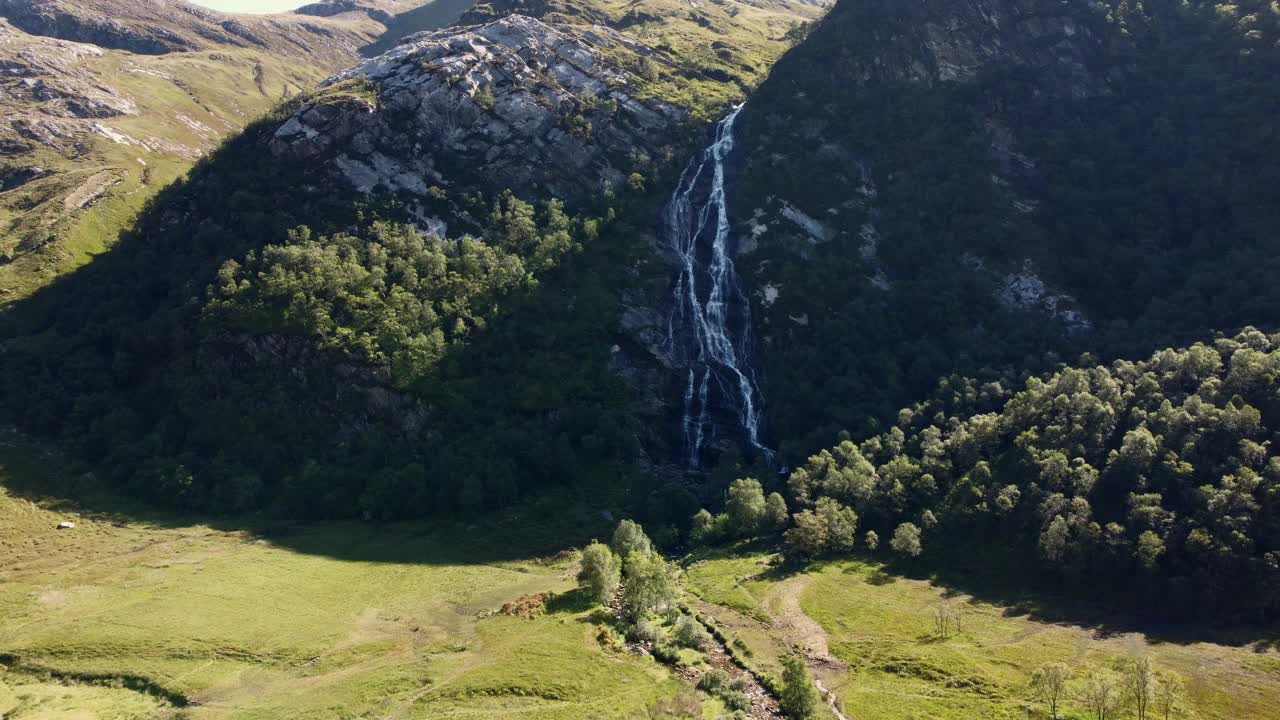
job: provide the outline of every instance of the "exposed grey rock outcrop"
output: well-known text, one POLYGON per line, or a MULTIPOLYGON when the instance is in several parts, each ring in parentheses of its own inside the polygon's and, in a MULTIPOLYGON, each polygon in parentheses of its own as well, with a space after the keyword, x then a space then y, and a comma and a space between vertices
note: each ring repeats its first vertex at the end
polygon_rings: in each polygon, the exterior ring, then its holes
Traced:
POLYGON ((270 143, 270 152, 281 158, 324 160, 356 189, 425 193, 430 186, 473 185, 489 190, 512 189, 520 193, 536 188, 567 199, 624 183, 638 157, 654 157, 670 140, 674 126, 685 117, 683 111, 660 102, 638 100, 632 93, 637 81, 616 58, 642 56, 649 51, 600 26, 585 30, 515 15, 481 26, 419 34, 383 55, 337 75, 325 84, 335 92, 303 107, 281 125, 270 143), (372 96, 339 92, 348 81, 373 83, 372 96))
MULTIPOLYGON (((19 31, 5 21, 0 20, 0 45, 8 49, 7 57, 0 59, 0 122, 23 134, 21 127, 33 128, 42 125, 41 116, 68 120, 92 120, 137 114, 138 109, 133 99, 102 83, 95 76, 79 67, 82 60, 103 56, 103 50, 90 45, 28 35, 19 31), (9 108, 22 108, 21 112, 9 113, 9 108)), ((26 135, 45 144, 54 143, 62 133, 45 134, 28 130, 26 135)))

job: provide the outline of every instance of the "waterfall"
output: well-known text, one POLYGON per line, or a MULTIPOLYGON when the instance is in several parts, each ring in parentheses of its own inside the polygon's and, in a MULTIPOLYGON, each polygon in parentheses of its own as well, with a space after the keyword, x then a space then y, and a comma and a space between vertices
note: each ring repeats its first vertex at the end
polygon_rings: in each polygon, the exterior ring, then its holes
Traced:
POLYGON ((678 367, 688 367, 680 426, 683 459, 690 468, 699 468, 706 443, 720 430, 734 433, 748 452, 763 454, 771 462, 772 454, 763 441, 763 399, 753 359, 754 347, 749 303, 734 267, 727 205, 725 161, 734 148, 734 127, 742 106, 737 107, 717 125, 713 142, 689 162, 665 210, 664 236, 677 261, 666 339, 670 356, 678 367), (727 418, 717 419, 713 413, 722 409, 727 418))

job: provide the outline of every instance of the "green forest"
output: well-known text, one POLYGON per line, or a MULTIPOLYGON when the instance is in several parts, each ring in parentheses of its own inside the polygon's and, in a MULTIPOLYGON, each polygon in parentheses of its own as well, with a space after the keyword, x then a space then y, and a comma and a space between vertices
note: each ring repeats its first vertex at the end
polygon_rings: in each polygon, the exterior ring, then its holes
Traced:
MULTIPOLYGON (((1280 604, 1280 460, 1271 454, 1280 417, 1280 337, 1252 330, 1181 350, 1163 350, 1143 361, 1096 365, 1086 356, 1079 365, 1015 386, 956 377, 944 381, 932 399, 902 410, 890 431, 858 443, 848 440, 815 455, 787 478, 787 489, 798 506, 808 508, 834 500, 837 510, 852 510, 855 525, 887 543, 905 534, 915 541, 893 549, 906 558, 935 553, 945 558, 991 546, 1010 547, 1045 579, 1129 601, 1150 615, 1180 618, 1199 613, 1247 619, 1274 616, 1280 604)), ((820 555, 833 548, 788 534, 788 542, 801 554, 820 555)), ((852 550, 852 538, 834 549, 852 550)))
POLYGON ((533 488, 591 479, 639 451, 625 387, 606 367, 618 301, 610 290, 644 245, 618 211, 633 200, 607 199, 573 215, 555 198, 536 206, 511 195, 432 189, 423 212, 452 219, 456 236, 445 241, 409 226, 410 208, 394 195, 366 198, 312 177, 298 164, 261 161, 260 144, 279 121, 268 118, 246 130, 152 202, 114 251, 5 314, 6 334, 21 338, 7 346, 6 405, 29 409, 14 418, 29 431, 60 438, 120 487, 156 502, 190 510, 233 512, 268 507, 298 518, 397 518, 510 505, 533 488))

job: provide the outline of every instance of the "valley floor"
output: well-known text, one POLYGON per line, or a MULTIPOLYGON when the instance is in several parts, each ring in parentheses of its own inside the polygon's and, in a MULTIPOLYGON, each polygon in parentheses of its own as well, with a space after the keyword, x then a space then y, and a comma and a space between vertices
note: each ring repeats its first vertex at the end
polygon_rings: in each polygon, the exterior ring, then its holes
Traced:
MULTIPOLYGON (((698 559, 688 567, 688 585, 705 609, 746 646, 764 669, 773 669, 780 655, 790 649, 806 655, 819 681, 835 693, 837 707, 849 718, 859 720, 1020 719, 1049 716, 1028 685, 1033 671, 1044 662, 1062 662, 1070 667, 1077 682, 1092 668, 1122 669, 1127 660, 1148 655, 1156 671, 1178 673, 1186 683, 1187 697, 1173 717, 1225 720, 1274 719, 1280 702, 1280 645, 1274 639, 1215 637, 1219 642, 1182 639, 1187 635, 1215 636, 1208 630, 1184 629, 1177 640, 1165 640, 1133 631, 1042 620, 1021 603, 1010 606, 989 602, 931 582, 891 575, 878 563, 852 560, 818 564, 799 574, 779 573, 774 566, 776 556, 756 553, 698 559), (944 602, 958 608, 960 629, 942 640, 935 629, 934 610, 944 602)), ((1068 699, 1062 718, 1093 717, 1068 699)))
MULTIPOLYGON (((517 522, 474 531, 462 526, 434 529, 421 526, 375 529, 355 523, 268 533, 272 540, 244 531, 79 513, 0 490, 0 715, 8 719, 181 717, 198 718, 618 718, 644 716, 652 703, 675 696, 683 684, 651 658, 606 651, 595 639, 599 629, 581 608, 552 608, 538 618, 524 619, 497 612, 504 604, 532 593, 565 591, 573 586, 573 560, 521 552, 529 543, 517 522), (74 522, 75 529, 57 530, 60 522, 74 522)), ((37 472, 40 458, 12 445, 0 449, 0 473, 37 472)))
MULTIPOLYGON (((71 503, 42 497, 30 484, 71 486, 79 482, 56 457, 6 434, 0 438, 0 715, 11 720, 46 718, 583 718, 682 717, 681 708, 717 718, 719 704, 696 698, 684 680, 649 657, 606 647, 590 610, 557 594, 573 588, 574 556, 554 551, 601 518, 532 509, 477 526, 339 524, 286 528, 193 524, 108 501, 71 503), (501 611, 505 604, 550 592, 546 612, 528 618, 501 611)), ((1027 689, 1027 677, 1038 663, 1057 659, 1078 668, 1109 664, 1140 652, 1188 681, 1190 718, 1263 719, 1280 704, 1280 652, 1257 645, 1157 642, 1133 633, 1104 635, 1085 628, 1043 622, 963 596, 962 630, 944 642, 933 637, 932 609, 946 591, 925 582, 887 575, 874 565, 852 561, 822 565, 792 576, 776 572, 771 554, 748 553, 692 559, 687 571, 688 601, 717 624, 760 670, 777 673, 779 657, 791 648, 804 653, 843 716, 853 719, 1023 718, 1038 710, 1027 689)))

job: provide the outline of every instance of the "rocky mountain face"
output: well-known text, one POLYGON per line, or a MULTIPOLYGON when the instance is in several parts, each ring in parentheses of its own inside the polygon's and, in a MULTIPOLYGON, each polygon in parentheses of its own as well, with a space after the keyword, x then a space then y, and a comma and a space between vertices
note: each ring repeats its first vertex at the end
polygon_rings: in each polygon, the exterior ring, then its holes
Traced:
POLYGON ((180 0, 95 0, 91 2, 60 0, 3 0, 0 4, 0 15, 15 27, 29 34, 78 42, 143 55, 152 55, 224 48, 257 49, 320 64, 347 63, 379 30, 367 16, 359 23, 359 7, 330 12, 326 17, 352 12, 344 23, 320 22, 303 15, 283 15, 261 16, 221 14, 180 0))
POLYGON ((329 1, 311 3, 294 9, 294 13, 301 15, 309 15, 319 17, 331 17, 347 13, 363 13, 386 26, 393 21, 394 17, 390 12, 380 7, 351 0, 327 0, 329 1))
POLYGON ((451 168, 466 167, 466 177, 479 179, 480 189, 490 192, 511 189, 524 196, 538 192, 561 198, 578 198, 627 183, 627 176, 669 153, 674 132, 688 112, 668 102, 635 97, 641 81, 632 71, 653 52, 604 26, 579 28, 514 15, 483 26, 416 35, 384 55, 342 72, 323 86, 368 85, 368 97, 337 101, 325 96, 298 109, 275 133, 269 150, 278 157, 327 166, 359 192, 406 192, 423 197, 431 186, 453 186, 451 168))
MULTIPOLYGON (((859 94, 870 97, 889 88, 905 88, 921 96, 974 86, 989 73, 1025 73, 1036 78, 1038 102, 1095 97, 1109 92, 1108 36, 1078 4, 975 0, 968 2, 922 2, 891 8, 880 2, 846 2, 834 11, 811 44, 834 43, 832 56, 818 57, 802 47, 784 65, 784 77, 766 87, 746 115, 749 149, 741 155, 750 194, 737 209, 738 230, 746 239, 743 252, 785 247, 800 258, 813 259, 817 248, 834 242, 853 246, 865 265, 864 280, 877 291, 890 292, 894 281, 879 256, 883 238, 878 222, 881 211, 876 169, 861 146, 876 144, 875 137, 856 135, 857 119, 848 117, 859 94), (769 174, 800 167, 831 169, 842 197, 832 197, 830 204, 814 203, 815 195, 768 192, 769 174), (815 111, 797 120, 795 113, 768 103, 783 96, 815 111), (852 83, 842 98, 832 98, 823 85, 852 83), (832 40, 835 32, 859 32, 857 44, 832 40), (819 72, 819 64, 825 68, 806 84, 790 72, 819 72)), ((1004 269, 994 269, 970 247, 955 262, 997 283, 995 295, 1006 307, 1042 311, 1062 324, 1065 333, 1085 331, 1091 326, 1074 298, 1039 279, 1033 260, 1026 258, 1004 269)), ((1023 143, 1008 127, 1006 116, 997 103, 979 120, 989 174, 980 180, 1005 197, 1003 210, 1015 216, 1033 212, 1035 203, 1027 194, 1037 181, 1035 160, 1022 153, 1023 143)), ((766 270, 756 291, 762 304, 772 308, 782 290, 766 270)), ((807 327, 806 313, 794 313, 781 325, 807 327)))
POLYGON ((848 3, 841 10, 843 18, 857 13, 863 21, 873 21, 865 27, 864 38, 871 43, 866 49, 843 54, 841 72, 846 78, 858 83, 908 81, 935 86, 951 82, 969 82, 992 65, 1026 68, 1044 72, 1052 82, 1043 86, 1043 90, 1081 95, 1097 92, 1106 81, 1101 76, 1098 53, 1105 38, 1087 17, 1080 16, 1080 3, 1045 3, 1032 0, 967 0, 960 2, 925 0, 890 9, 876 2, 848 3))

